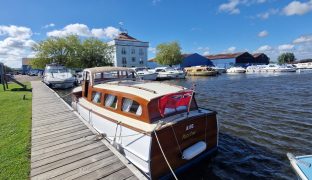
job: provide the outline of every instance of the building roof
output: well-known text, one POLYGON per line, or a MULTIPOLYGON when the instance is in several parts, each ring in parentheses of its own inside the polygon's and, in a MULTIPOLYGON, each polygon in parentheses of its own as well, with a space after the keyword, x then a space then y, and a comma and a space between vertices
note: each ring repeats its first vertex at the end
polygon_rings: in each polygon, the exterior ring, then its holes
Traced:
POLYGON ((129 41, 142 42, 138 40, 124 32, 120 33, 115 39, 116 40, 120 40, 129 41))
POLYGON ((185 90, 187 88, 181 87, 183 86, 172 85, 167 83, 155 82, 134 81, 129 81, 125 82, 114 82, 99 84, 93 87, 106 89, 119 92, 132 94, 136 96, 140 97, 149 101, 155 98, 157 98, 168 94, 175 93, 185 90))
POLYGON ((263 53, 255 53, 251 55, 255 58, 256 58, 262 55, 266 55, 263 53))
POLYGON ((210 60, 225 59, 230 59, 235 58, 247 52, 238 52, 236 53, 230 53, 220 54, 210 55, 204 56, 210 60))

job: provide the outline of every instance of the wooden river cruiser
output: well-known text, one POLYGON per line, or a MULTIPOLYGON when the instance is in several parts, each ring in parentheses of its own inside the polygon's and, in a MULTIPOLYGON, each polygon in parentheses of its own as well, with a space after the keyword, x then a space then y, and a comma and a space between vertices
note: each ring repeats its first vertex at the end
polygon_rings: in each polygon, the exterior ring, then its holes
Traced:
POLYGON ((217 151, 218 141, 218 128, 216 112, 198 107, 194 95, 194 91, 183 87, 160 82, 144 81, 137 79, 135 71, 129 68, 117 67, 97 67, 83 70, 83 77, 82 86, 74 89, 72 106, 78 111, 80 115, 112 144, 132 163, 143 172, 151 179, 157 179, 172 176, 188 167, 192 164, 206 157, 213 155, 217 151))

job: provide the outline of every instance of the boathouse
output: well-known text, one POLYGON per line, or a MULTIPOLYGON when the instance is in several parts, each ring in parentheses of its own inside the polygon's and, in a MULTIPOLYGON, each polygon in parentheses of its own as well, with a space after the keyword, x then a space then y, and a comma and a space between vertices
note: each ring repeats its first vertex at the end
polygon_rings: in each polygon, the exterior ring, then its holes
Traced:
MULTIPOLYGON (((213 62, 208 59, 205 57, 197 53, 194 53, 190 54, 182 54, 182 63, 174 66, 176 67, 183 68, 187 67, 196 66, 204 65, 205 66, 213 66, 213 62)), ((148 67, 151 68, 155 68, 163 65, 158 64, 154 58, 148 60, 148 67)))
POLYGON ((258 64, 269 64, 269 60, 270 60, 268 56, 266 54, 262 53, 256 53, 254 54, 253 55, 254 59, 255 57, 255 63, 258 64))
POLYGON ((107 43, 112 46, 113 46, 114 51, 113 52, 113 62, 114 66, 123 67, 146 67, 147 65, 147 56, 149 43, 138 40, 135 38, 131 36, 126 32, 121 32, 116 38, 109 42, 107 43))
POLYGON ((213 55, 209 55, 205 56, 205 57, 213 62, 214 66, 220 67, 223 68, 228 68, 232 66, 246 66, 250 64, 257 64, 254 57, 249 53, 247 52, 240 52, 236 53, 218 54, 213 55))

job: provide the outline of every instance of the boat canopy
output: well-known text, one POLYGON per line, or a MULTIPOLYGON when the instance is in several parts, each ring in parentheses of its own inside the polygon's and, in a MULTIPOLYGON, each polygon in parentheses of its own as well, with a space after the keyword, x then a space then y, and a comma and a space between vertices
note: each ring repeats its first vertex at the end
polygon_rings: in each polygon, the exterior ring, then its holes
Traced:
POLYGON ((96 82, 111 80, 124 79, 122 80, 129 79, 135 79, 136 77, 136 73, 134 69, 123 67, 118 67, 105 66, 101 67, 97 67, 84 69, 83 78, 85 80, 90 80, 90 85, 99 84, 96 82))

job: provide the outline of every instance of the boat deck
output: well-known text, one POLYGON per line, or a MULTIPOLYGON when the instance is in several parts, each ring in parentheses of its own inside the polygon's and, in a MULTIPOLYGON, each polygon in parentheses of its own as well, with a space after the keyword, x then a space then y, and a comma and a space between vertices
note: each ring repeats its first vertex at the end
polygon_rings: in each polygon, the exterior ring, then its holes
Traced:
POLYGON ((96 131, 82 120, 71 107, 66 104, 57 94, 40 81, 32 81, 33 100, 32 103, 32 126, 31 149, 31 171, 30 178, 33 179, 117 179, 146 179, 143 175, 120 154, 105 140, 97 140, 96 135, 96 131))

